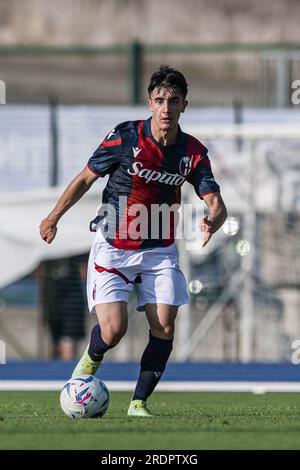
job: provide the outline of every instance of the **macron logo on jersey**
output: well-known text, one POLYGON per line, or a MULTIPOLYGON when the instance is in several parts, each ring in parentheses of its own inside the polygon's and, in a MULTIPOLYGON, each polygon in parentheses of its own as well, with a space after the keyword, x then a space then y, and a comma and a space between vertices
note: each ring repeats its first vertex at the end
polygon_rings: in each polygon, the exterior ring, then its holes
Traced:
POLYGON ((106 138, 106 140, 109 140, 111 136, 112 137, 115 133, 115 129, 112 129, 109 133, 106 138))
POLYGON ((132 147, 133 151, 134 158, 136 158, 139 153, 140 153, 142 149, 141 149, 137 147, 132 147))
POLYGON ((147 184, 152 181, 155 181, 166 184, 178 186, 184 182, 184 178, 178 174, 164 173, 149 169, 143 167, 143 163, 138 161, 132 164, 132 168, 126 171, 131 175, 137 175, 141 178, 145 179, 147 184))

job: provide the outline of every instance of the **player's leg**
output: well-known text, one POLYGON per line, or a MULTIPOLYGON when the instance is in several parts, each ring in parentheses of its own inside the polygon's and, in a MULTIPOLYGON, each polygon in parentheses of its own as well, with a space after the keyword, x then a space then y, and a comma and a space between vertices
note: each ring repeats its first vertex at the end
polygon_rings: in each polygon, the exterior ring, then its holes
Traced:
POLYGON ((145 304, 145 311, 150 326, 149 337, 149 341, 142 356, 140 366, 140 372, 134 394, 128 412, 128 416, 135 416, 150 417, 151 415, 146 405, 147 398, 151 395, 159 381, 163 373, 172 350, 176 316, 179 307, 166 304, 145 304))
POLYGON ((104 355, 106 351, 116 346, 125 333, 126 333, 128 320, 127 307, 127 302, 122 301, 103 304, 97 304, 95 308, 98 321, 98 324, 94 326, 91 333, 90 342, 73 372, 72 377, 83 375, 94 375, 99 367, 104 355))
POLYGON ((170 257, 170 266, 163 268, 156 268, 156 263, 161 261, 161 255, 158 251, 158 260, 155 259, 155 253, 151 253, 146 269, 141 276, 141 283, 137 284, 138 304, 137 309, 141 311, 145 310, 150 327, 149 342, 143 354, 141 361, 141 369, 133 399, 127 413, 132 416, 143 416, 142 411, 140 415, 135 411, 135 407, 146 408, 146 401, 155 388, 162 375, 172 350, 173 342, 175 320, 179 306, 184 304, 189 303, 189 299, 185 279, 182 271, 177 267, 178 256, 175 250, 173 257, 174 248, 170 247, 166 252, 170 257))
POLYGON ((104 354, 107 350, 115 346, 125 333, 127 328, 127 304, 129 294, 133 287, 133 282, 127 278, 128 273, 126 269, 117 272, 116 269, 112 272, 100 263, 109 264, 108 252, 112 260, 115 256, 119 256, 117 249, 113 250, 108 244, 95 240, 90 253, 87 275, 87 297, 90 312, 97 315, 98 323, 92 330, 89 344, 83 354, 72 375, 72 377, 78 376, 84 374, 95 374, 100 364, 104 354))

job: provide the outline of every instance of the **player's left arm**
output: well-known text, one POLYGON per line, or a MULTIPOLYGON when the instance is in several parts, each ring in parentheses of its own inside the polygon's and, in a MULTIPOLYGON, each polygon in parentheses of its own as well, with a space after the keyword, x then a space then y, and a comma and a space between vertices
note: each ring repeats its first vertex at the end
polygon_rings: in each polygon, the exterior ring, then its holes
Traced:
POLYGON ((223 200, 219 192, 216 192, 207 194, 202 197, 206 204, 209 209, 209 216, 203 217, 201 225, 201 230, 203 233, 203 247, 207 244, 213 234, 222 226, 225 221, 227 217, 227 210, 223 200))
POLYGON ((214 178, 206 148, 198 142, 196 145, 196 151, 199 150, 198 157, 194 158, 194 166, 190 174, 187 179, 194 187, 196 194, 203 200, 204 200, 209 210, 209 217, 204 217, 201 223, 201 230, 203 233, 203 247, 207 244, 211 237, 222 225, 226 219, 227 215, 227 211, 223 200, 220 194, 220 188, 214 178))

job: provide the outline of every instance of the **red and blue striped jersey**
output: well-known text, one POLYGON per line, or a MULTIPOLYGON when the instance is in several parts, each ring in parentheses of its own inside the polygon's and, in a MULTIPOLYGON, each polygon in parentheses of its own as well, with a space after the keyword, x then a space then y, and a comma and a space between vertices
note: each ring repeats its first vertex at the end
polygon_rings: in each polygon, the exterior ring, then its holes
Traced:
MULTIPOLYGON (((106 237, 108 242, 117 248, 133 250, 151 248, 157 246, 167 246, 174 242, 175 234, 176 216, 168 222, 168 236, 163 236, 166 232, 159 226, 159 237, 151 237, 151 215, 153 207, 164 204, 170 207, 174 204, 180 205, 181 199, 181 186, 186 181, 192 184, 197 194, 201 198, 207 194, 220 191, 219 187, 213 176, 206 148, 195 138, 185 133, 178 127, 177 143, 166 146, 161 145, 154 138, 151 131, 151 119, 125 122, 120 124, 109 133, 88 161, 88 166, 90 170, 100 177, 109 176, 107 184, 103 192, 102 203, 113 208, 116 219, 114 237, 106 237), (148 232, 132 237, 129 228, 137 217, 137 213, 133 209, 143 204, 148 224, 148 232)), ((107 218, 113 215, 108 213, 107 218)))

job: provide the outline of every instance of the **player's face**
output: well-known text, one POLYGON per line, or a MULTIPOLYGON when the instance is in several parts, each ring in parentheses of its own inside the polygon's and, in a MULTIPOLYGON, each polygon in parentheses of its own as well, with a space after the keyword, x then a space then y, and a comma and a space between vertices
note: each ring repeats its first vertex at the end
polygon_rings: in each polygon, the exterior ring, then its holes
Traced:
POLYGON ((187 101, 184 100, 181 94, 175 91, 171 91, 164 89, 159 89, 154 89, 148 102, 148 106, 152 113, 152 119, 154 120, 157 127, 162 130, 169 130, 177 128, 178 123, 180 115, 185 109, 187 105, 187 101))

